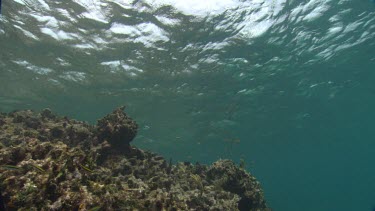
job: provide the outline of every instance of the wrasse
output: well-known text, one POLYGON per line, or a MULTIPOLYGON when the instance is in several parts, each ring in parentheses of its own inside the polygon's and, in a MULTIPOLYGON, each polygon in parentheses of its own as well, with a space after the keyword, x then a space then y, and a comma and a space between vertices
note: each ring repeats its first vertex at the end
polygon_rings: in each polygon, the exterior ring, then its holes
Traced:
POLYGON ((92 170, 87 167, 80 164, 78 164, 81 168, 90 173, 93 173, 93 170, 92 170))
POLYGON ((10 170, 18 170, 22 168, 17 166, 11 165, 1 165, 0 167, 3 168, 10 170))
POLYGON ((99 211, 101 208, 101 206, 97 206, 95 207, 94 207, 88 210, 89 211, 99 211))
POLYGON ((45 170, 38 166, 34 164, 30 164, 30 165, 41 172, 45 172, 45 170))

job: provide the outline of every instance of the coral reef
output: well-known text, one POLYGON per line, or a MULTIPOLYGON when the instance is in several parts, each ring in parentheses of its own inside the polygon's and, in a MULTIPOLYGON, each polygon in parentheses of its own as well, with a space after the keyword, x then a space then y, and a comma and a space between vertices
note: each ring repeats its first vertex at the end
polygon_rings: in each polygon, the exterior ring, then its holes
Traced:
POLYGON ((24 111, 18 111, 7 114, 0 114, 0 208, 6 210, 109 210, 242 210, 270 210, 266 205, 260 185, 254 177, 231 161, 227 160, 219 160, 210 166, 185 162, 173 165, 162 157, 153 153, 133 147, 129 144, 137 133, 137 124, 125 114, 122 106, 100 120, 96 126, 64 117, 59 117, 46 108, 39 114, 28 110, 24 111))

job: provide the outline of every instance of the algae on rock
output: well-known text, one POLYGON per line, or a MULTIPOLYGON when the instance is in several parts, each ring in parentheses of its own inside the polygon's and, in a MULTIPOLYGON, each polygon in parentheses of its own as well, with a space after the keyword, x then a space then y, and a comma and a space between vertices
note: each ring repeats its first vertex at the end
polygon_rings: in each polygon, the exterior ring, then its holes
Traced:
POLYGON ((186 162, 173 165, 159 155, 130 146, 130 142, 136 136, 138 125, 124 113, 124 107, 120 107, 98 121, 97 126, 92 126, 87 123, 55 115, 48 108, 40 113, 36 113, 29 110, 0 115, 0 209, 3 205, 8 210, 160 210, 270 210, 266 205, 262 190, 259 183, 254 177, 228 160, 219 160, 210 166, 190 163, 186 162))

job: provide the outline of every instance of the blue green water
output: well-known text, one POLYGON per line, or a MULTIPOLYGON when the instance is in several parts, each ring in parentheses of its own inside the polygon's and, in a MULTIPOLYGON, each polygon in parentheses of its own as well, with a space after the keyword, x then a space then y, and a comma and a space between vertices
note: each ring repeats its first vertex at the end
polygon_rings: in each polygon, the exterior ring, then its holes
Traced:
POLYGON ((127 105, 126 111, 139 123, 140 129, 134 145, 155 151, 175 161, 186 161, 208 163, 221 158, 229 158, 238 162, 244 158, 248 169, 261 181, 269 206, 278 211, 349 211, 372 210, 375 206, 375 128, 375 2, 368 0, 303 0, 299 1, 273 0, 208 0, 204 1, 152 0, 133 1, 127 0, 68 0, 64 1, 42 0, 10 0, 3 2, 0 20, 0 111, 7 112, 16 109, 40 109, 48 107, 60 114, 95 123, 95 120, 120 105, 127 105))

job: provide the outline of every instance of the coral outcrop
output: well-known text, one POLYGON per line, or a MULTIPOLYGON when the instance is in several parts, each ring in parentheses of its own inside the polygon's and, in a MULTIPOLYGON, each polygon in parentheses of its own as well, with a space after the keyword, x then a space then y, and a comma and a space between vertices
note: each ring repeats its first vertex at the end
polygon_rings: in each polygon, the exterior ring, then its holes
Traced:
POLYGON ((57 116, 47 109, 39 113, 28 111, 19 111, 0 115, 0 208, 8 210, 109 210, 250 210, 270 210, 266 205, 262 189, 256 179, 244 170, 228 160, 219 160, 210 166, 198 164, 182 163, 172 164, 159 155, 133 147, 129 144, 137 133, 137 124, 125 114, 122 107, 98 121, 97 126, 92 126, 84 122, 57 116))
POLYGON ((129 148, 129 144, 133 139, 137 133, 138 126, 135 121, 134 121, 124 113, 125 106, 118 108, 111 113, 106 116, 98 121, 97 126, 97 135, 100 141, 107 140, 112 146, 112 148, 116 148, 120 149, 123 148, 122 150, 129 148))

